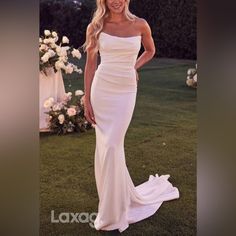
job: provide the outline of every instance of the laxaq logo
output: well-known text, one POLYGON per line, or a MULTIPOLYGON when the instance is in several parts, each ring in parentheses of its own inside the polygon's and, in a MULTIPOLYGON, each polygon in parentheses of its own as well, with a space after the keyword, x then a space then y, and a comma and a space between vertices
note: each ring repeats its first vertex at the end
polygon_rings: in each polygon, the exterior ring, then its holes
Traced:
POLYGON ((97 213, 94 212, 92 213, 85 212, 79 213, 63 212, 61 213, 57 216, 55 216, 55 213, 53 209, 51 212, 51 223, 89 223, 89 224, 93 229, 94 227, 94 222, 96 218, 97 214, 97 213))

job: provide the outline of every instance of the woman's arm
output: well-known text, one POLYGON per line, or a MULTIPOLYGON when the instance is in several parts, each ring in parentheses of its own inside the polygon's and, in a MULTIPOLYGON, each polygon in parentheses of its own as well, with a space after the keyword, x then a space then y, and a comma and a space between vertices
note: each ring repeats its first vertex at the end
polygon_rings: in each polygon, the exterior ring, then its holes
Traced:
POLYGON ((139 21, 139 27, 141 31, 142 35, 142 43, 144 47, 145 50, 137 60, 135 65, 135 69, 137 70, 145 64, 152 59, 155 54, 156 51, 154 41, 152 37, 152 33, 149 25, 145 19, 140 18, 139 21))
MULTIPOLYGON (((96 123, 94 116, 93 109, 91 105, 90 96, 91 90, 91 86, 97 67, 97 51, 96 53, 92 53, 92 49, 94 48, 88 48, 87 51, 86 63, 84 73, 84 82, 85 100, 85 116, 88 121, 93 124, 97 124, 96 123)), ((91 32, 92 28, 90 24, 89 24, 87 28, 86 38, 87 36, 88 38, 88 34, 91 32)))
MULTIPOLYGON (((92 48, 88 48, 87 50, 86 63, 84 73, 84 82, 85 100, 88 102, 90 102, 90 94, 92 81, 97 67, 97 53, 93 54, 92 52, 92 48)), ((92 28, 90 24, 89 26, 88 24, 86 37, 88 37, 88 33, 91 32, 92 28)))

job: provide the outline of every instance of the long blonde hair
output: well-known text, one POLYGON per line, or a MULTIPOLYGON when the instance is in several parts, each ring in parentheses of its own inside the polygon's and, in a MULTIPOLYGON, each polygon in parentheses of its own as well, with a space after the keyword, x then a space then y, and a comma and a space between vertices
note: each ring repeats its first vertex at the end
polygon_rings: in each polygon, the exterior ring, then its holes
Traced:
MULTIPOLYGON (((92 29, 92 30, 87 31, 86 40, 82 47, 85 53, 89 48, 92 48, 92 52, 95 53, 98 51, 98 39, 99 35, 103 29, 104 23, 105 18, 107 18, 109 14, 109 10, 106 5, 106 0, 96 0, 96 4, 97 6, 92 18, 90 25, 92 29)), ((129 11, 129 6, 130 0, 125 0, 125 4, 124 13, 125 17, 130 20, 133 21, 135 20, 136 16, 129 11)))

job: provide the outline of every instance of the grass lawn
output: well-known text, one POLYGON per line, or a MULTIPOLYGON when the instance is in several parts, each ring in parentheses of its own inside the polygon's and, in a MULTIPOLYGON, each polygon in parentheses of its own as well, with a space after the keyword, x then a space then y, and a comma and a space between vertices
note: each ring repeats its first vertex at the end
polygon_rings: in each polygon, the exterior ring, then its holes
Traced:
MULTIPOLYGON (((195 67, 195 61, 186 60, 164 59, 156 58, 144 66, 139 73, 140 78, 136 103, 134 114, 125 139, 126 162, 133 182, 137 185, 147 181, 150 174, 170 174, 170 182, 180 190, 180 199, 164 202, 156 214, 142 221, 130 225, 128 229, 124 231, 121 235, 143 235, 147 236, 156 235, 160 236, 169 235, 191 236, 196 234, 196 161, 197 135, 196 90, 187 87, 185 84, 187 68, 195 67)), ((86 223, 61 223, 55 224, 51 223, 51 210, 55 210, 55 219, 62 212, 80 213, 85 212, 97 212, 98 199, 95 181, 94 169, 95 132, 93 128, 85 133, 60 136, 45 134, 40 135, 41 154, 40 165, 41 176, 40 181, 40 196, 41 200, 40 217, 40 235, 45 236, 53 235, 57 236, 98 235, 114 235, 110 232, 97 231, 86 223)), ((65 78, 66 91, 72 91, 83 88, 83 73, 79 79, 71 78, 71 88, 65 78)), ((84 69, 84 61, 81 61, 81 68, 84 69)))

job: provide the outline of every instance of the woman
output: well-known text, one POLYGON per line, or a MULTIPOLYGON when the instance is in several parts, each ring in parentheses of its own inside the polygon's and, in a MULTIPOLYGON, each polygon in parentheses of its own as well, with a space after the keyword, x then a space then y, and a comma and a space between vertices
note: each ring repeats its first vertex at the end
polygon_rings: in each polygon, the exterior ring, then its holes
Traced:
POLYGON ((90 23, 87 28, 85 45, 83 45, 87 54, 87 59, 85 69, 85 115, 87 120, 94 125, 96 134, 95 167, 95 173, 96 183, 99 199, 98 213, 94 225, 97 230, 113 230, 117 229, 121 232, 128 228, 129 224, 137 222, 153 215, 164 201, 179 198, 179 190, 168 181, 169 175, 160 176, 156 175, 150 175, 149 180, 140 185, 135 187, 130 176, 125 162, 124 143, 125 135, 131 120, 135 105, 137 91, 138 77, 137 69, 139 69, 155 55, 155 48, 150 28, 147 22, 143 19, 137 17, 129 11, 129 4, 130 0, 97 0, 97 8, 90 23), (138 53, 142 43, 145 49, 141 56, 137 59, 138 53), (97 69, 97 63, 98 51, 101 57, 101 62, 97 69))

